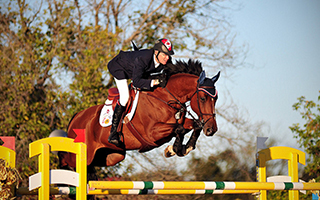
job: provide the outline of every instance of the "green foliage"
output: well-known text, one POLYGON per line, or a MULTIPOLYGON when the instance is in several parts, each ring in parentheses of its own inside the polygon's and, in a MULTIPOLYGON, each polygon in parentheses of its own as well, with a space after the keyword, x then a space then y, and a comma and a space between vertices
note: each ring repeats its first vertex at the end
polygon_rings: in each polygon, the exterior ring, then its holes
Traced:
MULTIPOLYGON (((283 191, 267 191, 267 199, 278 200, 285 200, 289 199, 289 195, 288 191, 281 190, 283 191)), ((310 191, 306 191, 306 194, 303 194, 299 192, 299 199, 302 200, 308 200, 312 199, 312 192, 310 191)))
MULTIPOLYGON (((304 172, 305 173, 303 179, 307 182, 314 178, 318 182, 320 179, 320 104, 317 104, 313 101, 306 100, 305 96, 298 97, 298 102, 293 105, 293 109, 297 111, 301 114, 302 119, 304 119, 306 123, 301 126, 297 123, 290 127, 291 131, 296 135, 294 137, 298 139, 301 147, 303 147, 308 155, 307 160, 307 165, 304 172)), ((268 191, 268 199, 277 199, 281 200, 284 199, 288 199, 288 191, 268 191)), ((299 194, 299 199, 311 199, 312 192, 307 190, 307 194, 299 194)), ((320 101, 320 94, 317 100, 320 101)))
MULTIPOLYGON (((320 105, 312 101, 306 100, 303 96, 298 98, 298 102, 293 105, 294 110, 299 111, 302 117, 306 122, 302 127, 298 124, 294 124, 294 125, 290 127, 291 131, 296 135, 294 137, 298 139, 300 144, 305 150, 309 156, 307 160, 307 165, 305 169, 305 173, 309 176, 309 179, 315 178, 317 182, 320 181, 320 105)), ((320 90, 319 92, 318 101, 320 101, 320 90)))
MULTIPOLYGON (((0 95, 0 120, 1 136, 16 136, 17 167, 23 178, 22 186, 26 186, 28 176, 37 172, 37 160, 28 158, 28 146, 31 142, 46 137, 55 129, 66 129, 69 121, 74 114, 90 106, 104 103, 107 96, 107 89, 114 85, 113 79, 107 70, 107 62, 121 50, 127 50, 130 46, 130 40, 134 40, 141 46, 151 47, 156 39, 163 37, 168 37, 173 41, 175 50, 186 50, 190 41, 192 53, 196 54, 198 58, 210 59, 211 66, 233 66, 235 59, 229 60, 220 55, 232 55, 234 59, 238 53, 233 47, 233 40, 225 41, 230 31, 222 32, 228 24, 223 20, 215 20, 211 12, 219 10, 218 2, 212 1, 177 0, 173 1, 116 1, 95 1, 91 4, 87 1, 61 0, 52 1, 46 0, 37 2, 31 1, 10 0, 1 2, 0 9, 0 95), (196 22, 206 21, 205 25, 196 22), (211 25, 207 26, 208 21, 211 25), (216 47, 212 48, 213 43, 216 47)), ((102 171, 100 176, 106 176, 102 171)))

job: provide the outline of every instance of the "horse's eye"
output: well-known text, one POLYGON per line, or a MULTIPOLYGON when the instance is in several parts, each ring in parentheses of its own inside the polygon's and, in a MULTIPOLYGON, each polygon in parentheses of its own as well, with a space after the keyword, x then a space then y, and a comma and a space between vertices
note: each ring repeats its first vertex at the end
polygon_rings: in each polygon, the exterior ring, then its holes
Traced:
POLYGON ((206 97, 202 97, 200 98, 201 102, 205 102, 206 101, 206 97))

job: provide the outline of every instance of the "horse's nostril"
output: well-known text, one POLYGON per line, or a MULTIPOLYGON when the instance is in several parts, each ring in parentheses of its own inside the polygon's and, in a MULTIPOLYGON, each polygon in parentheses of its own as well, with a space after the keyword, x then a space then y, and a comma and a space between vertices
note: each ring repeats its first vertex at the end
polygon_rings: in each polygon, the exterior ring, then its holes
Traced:
POLYGON ((208 136, 213 134, 212 131, 213 133, 213 129, 211 128, 207 128, 206 132, 206 136, 207 134, 208 136))
POLYGON ((208 136, 212 136, 218 131, 216 129, 212 128, 207 128, 205 134, 208 136))

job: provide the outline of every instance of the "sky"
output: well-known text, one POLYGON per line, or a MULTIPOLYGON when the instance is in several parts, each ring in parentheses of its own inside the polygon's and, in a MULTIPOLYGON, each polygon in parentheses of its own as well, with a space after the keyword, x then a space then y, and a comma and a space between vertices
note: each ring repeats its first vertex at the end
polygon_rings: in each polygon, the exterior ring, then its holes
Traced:
MULTIPOLYGON (((300 149, 289 127, 296 123, 304 124, 304 122, 298 112, 293 110, 292 105, 297 102, 297 97, 304 96, 309 100, 317 101, 320 88, 320 0, 235 0, 236 3, 242 3, 242 10, 232 12, 231 22, 234 26, 233 31, 237 33, 236 41, 240 44, 245 43, 249 45, 249 51, 247 57, 246 62, 254 66, 240 69, 232 76, 232 81, 228 81, 221 72, 220 80, 216 83, 219 94, 219 99, 217 105, 218 109, 220 104, 225 100, 229 98, 223 95, 231 95, 234 101, 239 106, 247 110, 252 120, 257 122, 264 121, 269 128, 269 132, 257 136, 263 136, 272 138, 277 141, 277 146, 288 146, 300 149), (229 93, 222 92, 227 88, 229 93)), ((131 156, 127 156, 124 163, 129 162, 138 162, 142 159, 132 160, 136 155, 132 152, 131 156)), ((186 164, 185 159, 176 159, 182 169, 186 164)), ((200 152, 202 148, 198 147, 195 152, 200 152)), ((209 142, 215 142, 213 137, 209 142)), ((155 154, 159 161, 159 154, 155 154)), ((211 77, 215 74, 207 74, 211 77)), ((158 149, 162 153, 164 150, 158 149)), ((164 148, 168 145, 163 145, 164 148)))
POLYGON ((248 111, 251 119, 258 121, 264 121, 270 128, 269 135, 261 135, 276 139, 279 146, 290 146, 296 148, 300 148, 289 127, 296 123, 305 124, 298 112, 293 110, 292 105, 298 101, 297 98, 301 96, 305 96, 307 100, 312 100, 318 103, 317 99, 320 89, 320 1, 316 0, 245 0, 236 2, 242 2, 242 9, 233 13, 232 20, 233 28, 237 35, 237 41, 249 44, 249 52, 246 61, 254 66, 238 70, 233 77, 232 82, 226 84, 235 102, 248 111))

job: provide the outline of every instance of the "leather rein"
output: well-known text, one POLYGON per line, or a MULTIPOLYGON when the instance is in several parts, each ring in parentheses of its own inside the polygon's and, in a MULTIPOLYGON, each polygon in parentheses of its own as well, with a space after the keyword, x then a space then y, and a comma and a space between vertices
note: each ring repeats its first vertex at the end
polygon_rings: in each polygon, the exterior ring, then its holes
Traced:
POLYGON ((197 89, 191 96, 189 100, 191 101, 191 100, 196 93, 197 95, 197 103, 200 114, 200 118, 198 120, 189 110, 188 112, 187 108, 185 104, 180 102, 168 89, 169 88, 165 87, 166 91, 175 99, 173 100, 165 101, 160 98, 153 95, 149 93, 147 93, 147 95, 155 98, 166 104, 170 107, 178 111, 177 113, 181 113, 179 115, 184 112, 186 112, 191 116, 193 121, 198 124, 199 127, 203 128, 206 123, 206 122, 215 117, 216 114, 214 113, 203 113, 200 106, 199 93, 200 92, 199 88, 215 88, 206 86, 199 87, 199 83, 198 82, 197 89), (208 118, 205 122, 204 120, 204 116, 206 115, 210 115, 209 120, 208 118), (178 107, 173 106, 173 104, 177 104, 181 106, 181 108, 176 108, 178 107))
MULTIPOLYGON (((187 110, 187 108, 185 104, 180 102, 165 86, 166 91, 176 100, 174 100, 164 101, 164 100, 149 93, 147 93, 147 95, 157 99, 164 103, 170 107, 178 111, 175 115, 176 120, 180 119, 181 115, 181 114, 186 112, 191 116, 194 123, 195 123, 202 129, 206 123, 210 119, 215 117, 215 113, 203 113, 201 110, 199 99, 199 92, 200 92, 199 88, 199 84, 198 82, 197 89, 192 95, 190 98, 190 101, 195 94, 197 94, 197 103, 200 113, 200 119, 197 119, 191 112, 187 110), (212 115, 209 119, 205 121, 203 117, 205 115, 212 115), (178 108, 174 106, 174 104, 179 104, 182 108, 178 108)), ((135 137, 139 140, 142 145, 142 146, 139 151, 140 152, 144 152, 151 148, 158 146, 155 142, 151 142, 143 138, 141 134, 137 131, 131 121, 130 121, 125 118, 125 123, 127 127, 135 137)))

